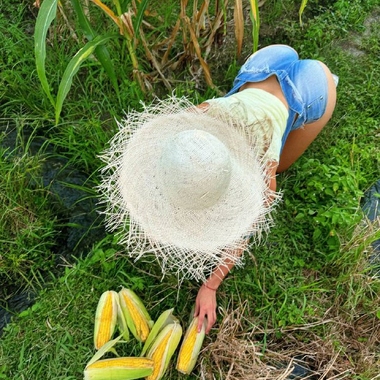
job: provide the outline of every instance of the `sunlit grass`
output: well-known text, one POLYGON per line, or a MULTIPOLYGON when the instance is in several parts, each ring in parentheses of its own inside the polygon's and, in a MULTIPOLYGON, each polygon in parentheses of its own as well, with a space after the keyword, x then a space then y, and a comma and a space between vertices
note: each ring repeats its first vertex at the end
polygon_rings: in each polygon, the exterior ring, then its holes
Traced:
MULTIPOLYGON (((260 43, 290 43, 304 56, 323 59, 340 78, 337 109, 331 121, 301 159, 287 172, 277 177, 284 199, 274 215, 275 225, 263 244, 252 249, 243 269, 234 269, 218 291, 218 323, 205 341, 205 349, 191 379, 200 378, 200 371, 210 374, 218 368, 220 378, 246 370, 246 361, 255 360, 256 369, 274 379, 285 371, 290 361, 306 364, 319 376, 329 370, 325 378, 349 376, 358 380, 372 380, 379 372, 379 353, 380 284, 369 264, 370 244, 379 234, 379 225, 362 225, 361 200, 363 194, 379 176, 379 95, 380 73, 378 64, 379 30, 374 23, 363 35, 364 19, 375 2, 338 0, 327 10, 309 1, 304 11, 302 29, 298 21, 299 4, 267 1, 261 8, 261 27, 276 20, 276 27, 271 26, 275 37, 264 35, 260 43), (361 38, 362 56, 352 57, 346 45, 354 40, 347 35, 351 24, 361 38), (224 354, 226 362, 217 361, 224 354)), ((171 275, 163 279, 155 262, 132 262, 123 256, 123 249, 102 231, 86 249, 75 247, 57 267, 51 256, 62 247, 52 248, 57 240, 67 238, 66 224, 57 219, 57 202, 49 187, 41 185, 41 171, 45 160, 65 159, 64 173, 79 172, 88 180, 76 186, 69 177, 60 178, 60 186, 80 187, 84 198, 93 198, 95 212, 102 208, 97 204, 94 186, 99 180, 99 155, 117 128, 115 119, 121 119, 124 110, 141 108, 140 100, 151 100, 133 80, 132 64, 122 37, 108 45, 120 86, 118 95, 101 64, 93 57, 83 63, 64 102, 59 123, 55 123, 54 112, 38 81, 34 63, 32 34, 27 27, 35 15, 25 9, 29 22, 24 21, 24 13, 12 6, 10 12, 13 22, 10 27, 5 17, 0 14, 0 30, 7 36, 0 62, 1 159, 0 163, 1 237, 0 268, 1 284, 8 284, 2 294, 1 305, 19 288, 43 288, 33 306, 14 318, 4 331, 0 341, 0 379, 82 379, 85 364, 94 352, 92 339, 94 311, 101 292, 121 286, 131 287, 140 296, 155 318, 163 311, 173 307, 183 325, 187 324, 199 284, 185 280, 179 290, 177 279, 171 275), (16 133, 16 138, 10 139, 9 131, 16 133), (51 273, 49 279, 38 271, 51 273)), ((161 13, 148 13, 147 19, 152 28, 144 24, 147 41, 152 38, 154 43, 148 47, 162 69, 162 74, 178 95, 186 95, 197 103, 219 93, 217 89, 209 87, 204 76, 200 75, 196 44, 209 67, 212 81, 219 88, 228 89, 239 67, 233 26, 228 29, 233 38, 215 46, 205 43, 219 36, 227 37, 227 27, 213 34, 211 25, 216 26, 218 16, 224 22, 229 8, 214 9, 212 5, 203 15, 207 29, 198 28, 195 17, 203 2, 189 12, 186 26, 194 29, 195 37, 177 32, 182 44, 187 37, 186 52, 178 41, 165 51, 162 39, 170 44, 173 37, 170 22, 177 21, 180 4, 176 3, 161 13)), ((65 67, 84 41, 72 38, 60 19, 48 39, 49 58, 45 63, 50 85, 56 92, 65 67)), ((155 94, 164 97, 170 92, 140 45, 141 63, 148 74, 155 94)), ((91 18, 101 31, 106 24, 98 11, 91 9, 91 18)), ((242 45, 242 56, 252 53, 251 37, 248 42, 242 45)), ((125 354, 139 352, 133 345, 125 345, 125 354)), ((182 378, 171 367, 167 379, 182 378)))

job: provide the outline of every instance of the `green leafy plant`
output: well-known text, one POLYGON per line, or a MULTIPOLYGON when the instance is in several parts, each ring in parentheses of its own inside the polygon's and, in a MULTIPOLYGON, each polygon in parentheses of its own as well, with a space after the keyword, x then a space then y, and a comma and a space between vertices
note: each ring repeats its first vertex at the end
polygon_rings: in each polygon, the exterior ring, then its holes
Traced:
POLYGON ((51 93, 49 85, 46 74, 45 66, 46 56, 46 37, 50 26, 53 20, 55 19, 57 10, 57 0, 49 1, 43 1, 37 20, 36 24, 34 38, 35 36, 35 53, 37 73, 44 91, 48 97, 52 105, 55 107, 55 101, 51 93))
MULTIPOLYGON (((182 61, 191 60, 196 57, 204 73, 206 82, 211 88, 215 88, 206 59, 211 46, 216 38, 219 29, 227 22, 226 15, 226 6, 220 7, 216 4, 214 16, 210 15, 211 7, 209 2, 204 1, 198 8, 194 5, 191 17, 187 16, 188 0, 182 0, 180 4, 180 12, 178 17, 170 27, 172 31, 169 38, 159 36, 159 40, 151 32, 148 39, 142 26, 143 22, 152 30, 156 27, 149 24, 144 18, 145 13, 150 14, 147 10, 149 1, 145 0, 138 3, 130 2, 122 3, 118 0, 114 2, 115 11, 100 0, 92 0, 93 4, 105 15, 109 18, 116 27, 119 35, 123 36, 132 65, 132 75, 144 92, 151 89, 151 85, 144 74, 140 66, 137 48, 140 44, 145 52, 146 57, 152 64, 167 89, 171 91, 171 86, 162 69, 176 65, 182 61), (180 34, 182 28, 182 51, 176 61, 168 62, 168 57, 180 34), (159 49, 164 43, 168 48, 162 53, 159 49)), ((58 0, 44 0, 38 14, 35 31, 35 55, 38 76, 44 91, 55 109, 55 119, 58 124, 63 103, 71 87, 73 78, 84 61, 93 53, 104 68, 119 97, 119 86, 110 55, 105 45, 113 36, 97 34, 91 24, 90 19, 84 10, 81 0, 71 0, 72 8, 77 17, 79 26, 88 42, 74 56, 67 66, 61 80, 56 98, 52 95, 46 73, 46 39, 48 31, 57 14, 58 0)), ((241 56, 245 26, 243 12, 243 4, 241 0, 236 0, 234 11, 235 34, 237 43, 237 55, 241 56)), ((259 13, 259 1, 251 0, 250 9, 252 24, 253 52, 258 48, 260 22, 259 13)), ((300 16, 306 4, 304 0, 300 12, 300 16)), ((64 11, 61 5, 59 10, 64 11)))
POLYGON ((308 0, 302 0, 299 11, 299 22, 302 27, 303 24, 302 19, 302 15, 306 7, 308 0))
MULTIPOLYGON (((118 96, 119 96, 119 87, 118 82, 114 68, 111 59, 110 54, 105 44, 101 44, 96 47, 94 52, 97 58, 106 72, 118 96)), ((88 41, 94 40, 97 36, 86 15, 80 0, 71 0, 72 5, 79 22, 80 27, 85 36, 88 41)))
MULTIPOLYGON (((275 367, 284 365, 280 378, 290 377, 288 363, 305 365, 304 357, 316 377, 336 378, 375 379, 379 372, 379 355, 380 281, 369 262, 371 241, 380 237, 378 223, 361 229, 360 196, 379 178, 379 64, 378 0, 347 0, 308 2, 303 27, 295 19, 299 2, 274 0, 265 2, 260 11, 260 44, 289 43, 303 56, 322 59, 340 77, 337 108, 330 123, 295 165, 277 179, 284 196, 273 217, 275 222, 270 234, 246 256, 246 265, 231 272, 218 291, 218 317, 216 326, 206 338, 207 347, 202 352, 201 368, 195 367, 194 379, 200 371, 207 376, 249 378, 253 372, 276 379, 275 367), (362 55, 354 56, 351 51, 352 46, 362 55), (239 372, 243 361, 245 372, 239 372)), ((3 275, 0 280, 6 286, 25 286, 26 281, 45 281, 34 306, 16 316, 2 331, 0 350, 0 379, 83 379, 83 367, 92 356, 93 320, 97 297, 102 291, 123 285, 142 292, 153 318, 174 306, 179 310, 181 320, 188 320, 187 312, 194 304, 199 284, 184 280, 179 291, 177 277, 162 277, 154 262, 135 263, 124 257, 112 235, 101 241, 94 242, 94 248, 68 252, 66 265, 53 269, 56 276, 51 282, 37 274, 37 270, 48 271, 57 263, 51 260, 51 243, 63 241, 62 230, 54 228, 54 216, 47 192, 39 185, 41 164, 46 157, 39 154, 34 157, 19 145, 3 149, 0 162, 2 221, 2 258, 35 256, 18 267, 7 260, 0 263, 12 278, 3 275), (11 221, 30 226, 27 231, 11 229, 11 221), (25 278, 16 271, 22 268, 25 278)), ((125 40, 123 36, 111 40, 106 46, 114 63, 122 100, 116 99, 114 88, 103 81, 98 69, 106 72, 94 50, 94 59, 88 58, 81 67, 86 70, 86 76, 77 73, 64 103, 65 122, 52 127, 49 113, 50 101, 40 102, 45 92, 33 80, 35 75, 32 32, 34 24, 29 5, 3 0, 0 18, 0 34, 5 36, 3 49, 0 53, 0 135, 9 124, 18 123, 18 134, 31 127, 57 148, 59 155, 95 182, 100 162, 95 158, 116 130, 114 118, 120 116, 120 105, 137 109, 144 95, 133 78, 125 40)), ((179 19, 178 29, 171 28, 178 20, 180 2, 149 2, 141 25, 149 51, 153 54, 161 74, 152 66, 140 39, 136 46, 136 55, 154 91, 162 96, 161 73, 168 83, 197 102, 216 95, 216 90, 201 86, 184 72, 186 67, 198 76, 201 67, 188 31, 183 33, 184 23, 179 19)), ((230 36, 235 26, 231 22, 232 2, 219 2, 221 9, 198 2, 198 8, 190 0, 184 10, 216 86, 228 86, 240 64, 235 59, 236 40, 224 38, 227 27, 230 36), (216 59, 207 43, 213 35, 215 29, 223 39, 216 59), (215 17, 220 14, 220 29, 215 17), (227 69, 220 70, 220 60, 227 69)), ((57 14, 47 35, 46 73, 54 101, 59 83, 51 68, 53 64, 62 73, 70 59, 88 40, 69 2, 60 2, 57 14)), ((96 37, 115 27, 114 22, 92 3, 80 2, 96 37)), ((141 346, 122 344, 119 354, 140 355, 141 346)), ((166 379, 178 379, 178 374, 169 369, 166 379)), ((106 4, 118 15, 114 1, 106 4)), ((243 55, 252 48, 243 44, 243 55)))
MULTIPOLYGON (((63 103, 71 87, 73 78, 78 71, 81 65, 95 50, 99 45, 103 45, 113 37, 111 36, 98 36, 94 37, 90 34, 91 38, 75 55, 70 61, 66 68, 61 80, 56 98, 52 96, 46 74, 46 37, 49 28, 56 16, 58 4, 58 0, 44 0, 39 11, 36 22, 35 31, 35 57, 38 76, 44 91, 55 109, 55 120, 57 125, 59 121, 63 103)), ((108 71, 112 71, 110 64, 104 49, 97 51, 100 52, 101 61, 106 67, 108 71)), ((111 73, 111 78, 115 77, 111 73)))
POLYGON ((113 1, 117 12, 116 14, 104 3, 100 0, 92 0, 92 2, 102 10, 113 22, 118 28, 120 33, 125 39, 129 55, 132 62, 133 70, 133 76, 138 82, 141 88, 144 92, 146 89, 146 85, 140 67, 136 53, 136 47, 140 31, 140 27, 143 19, 143 15, 148 4, 148 0, 141 1, 137 7, 134 2, 128 2, 125 8, 123 9, 122 4, 117 0, 113 1))
POLYGON ((258 49, 259 39, 260 19, 259 10, 259 5, 257 0, 251 0, 251 19, 253 26, 252 32, 253 46, 253 50, 254 52, 258 49))

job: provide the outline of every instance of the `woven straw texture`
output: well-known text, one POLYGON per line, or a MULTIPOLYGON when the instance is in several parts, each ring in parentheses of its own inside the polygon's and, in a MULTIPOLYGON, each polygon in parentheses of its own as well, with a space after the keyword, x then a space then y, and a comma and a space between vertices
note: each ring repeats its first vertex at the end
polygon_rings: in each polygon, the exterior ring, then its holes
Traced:
POLYGON ((116 231, 120 244, 124 246, 129 256, 138 259, 145 255, 153 255, 160 265, 163 273, 174 272, 181 278, 189 278, 203 281, 219 265, 223 265, 226 259, 234 261, 236 265, 242 265, 242 257, 236 254, 236 250, 245 248, 247 235, 257 241, 270 224, 269 213, 275 202, 268 202, 269 197, 275 200, 279 196, 269 190, 264 165, 257 153, 254 136, 248 136, 243 125, 215 107, 209 108, 207 112, 195 107, 185 98, 170 98, 145 107, 142 112, 130 111, 119 125, 119 131, 110 142, 108 149, 100 156, 105 164, 102 170, 102 180, 99 190, 106 207, 105 211, 107 227, 112 231, 116 231))

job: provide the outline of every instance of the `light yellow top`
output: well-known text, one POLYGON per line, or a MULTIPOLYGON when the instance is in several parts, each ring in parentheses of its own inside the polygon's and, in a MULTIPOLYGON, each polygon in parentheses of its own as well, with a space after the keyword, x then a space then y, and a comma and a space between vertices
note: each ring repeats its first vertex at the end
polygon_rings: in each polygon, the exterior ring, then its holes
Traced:
POLYGON ((234 118, 236 118, 246 125, 248 135, 254 136, 256 143, 261 144, 259 147, 264 160, 279 162, 282 143, 282 137, 285 131, 288 115, 288 111, 284 104, 275 96, 263 90, 254 88, 249 88, 227 97, 216 98, 205 101, 211 105, 216 105, 221 106, 234 118))

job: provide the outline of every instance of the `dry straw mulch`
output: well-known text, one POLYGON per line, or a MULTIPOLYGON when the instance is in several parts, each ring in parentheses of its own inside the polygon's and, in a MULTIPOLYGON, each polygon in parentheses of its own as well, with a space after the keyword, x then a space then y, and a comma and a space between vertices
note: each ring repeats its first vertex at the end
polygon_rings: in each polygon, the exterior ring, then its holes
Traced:
MULTIPOLYGON (((246 303, 237 309, 223 311, 223 318, 216 338, 203 349, 200 365, 200 380, 262 380, 301 379, 353 379, 355 375, 367 371, 369 379, 380 378, 380 324, 376 316, 359 316, 350 323, 343 322, 341 317, 327 317, 317 323, 281 330, 281 338, 276 338, 276 331, 265 331, 266 337, 266 347, 263 346, 264 331, 255 326, 247 333, 247 323, 252 326, 245 316, 246 303), (327 332, 324 337, 317 335, 315 330, 327 332)), ((333 314, 332 309, 326 314, 333 314)))

